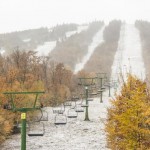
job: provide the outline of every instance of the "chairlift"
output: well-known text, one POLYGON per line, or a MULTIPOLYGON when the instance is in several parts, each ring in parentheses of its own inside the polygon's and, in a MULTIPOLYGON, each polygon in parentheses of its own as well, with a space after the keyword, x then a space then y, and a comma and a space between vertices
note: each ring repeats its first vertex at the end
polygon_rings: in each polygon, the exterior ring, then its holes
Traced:
POLYGON ((75 110, 76 109, 72 109, 72 108, 68 110, 67 117, 70 118, 77 118, 78 114, 75 110))
POLYGON ((72 102, 70 101, 65 101, 64 104, 65 108, 67 106, 71 106, 72 104, 72 102))
POLYGON ((90 101, 93 101, 93 98, 89 98, 86 100, 90 101))
POLYGON ((55 116, 55 120, 54 124, 57 125, 66 125, 67 121, 67 119, 66 115, 62 114, 56 114, 55 116))
POLYGON ((74 101, 75 102, 79 100, 80 99, 79 96, 72 96, 71 101, 74 101))
POLYGON ((81 107, 89 107, 88 103, 87 105, 85 100, 82 100, 81 107))
POLYGON ((82 104, 81 107, 88 107, 90 106, 86 104, 82 104))
POLYGON ((20 125, 18 121, 15 121, 13 128, 13 134, 21 133, 20 132, 20 125))
POLYGON ((31 122, 29 125, 28 137, 29 136, 43 136, 45 132, 45 127, 43 122, 31 122))
POLYGON ((98 92, 98 94, 102 94, 104 91, 105 90, 100 89, 96 92, 98 92))
MULTIPOLYGON (((22 125, 20 124, 22 123, 16 123, 15 125, 14 123, 13 130, 13 134, 17 134, 21 132, 22 125)), ((26 126, 27 130, 29 127, 29 125, 27 123, 26 126)))
POLYGON ((8 103, 6 103, 5 105, 4 103, 3 109, 12 110, 12 105, 8 103))
POLYGON ((76 106, 77 99, 71 98, 71 107, 73 110, 76 106))
POLYGON ((98 94, 95 92, 91 93, 88 94, 91 96, 96 96, 98 94))
POLYGON ((42 115, 40 119, 40 121, 48 121, 48 112, 44 110, 41 109, 41 113, 42 115))
POLYGON ((63 114, 65 111, 65 106, 63 105, 61 106, 53 107, 53 113, 56 114, 63 114))
POLYGON ((96 83, 95 85, 90 87, 89 91, 89 95, 92 96, 92 97, 97 95, 97 90, 96 83))
POLYGON ((75 109, 76 112, 84 112, 84 108, 82 107, 80 106, 82 105, 77 105, 75 109))

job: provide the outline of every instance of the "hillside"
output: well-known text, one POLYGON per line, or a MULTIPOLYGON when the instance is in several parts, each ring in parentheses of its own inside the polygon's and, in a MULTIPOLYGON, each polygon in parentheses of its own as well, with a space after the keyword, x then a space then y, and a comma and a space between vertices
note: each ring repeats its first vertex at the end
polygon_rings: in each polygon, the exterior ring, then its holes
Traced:
POLYGON ((45 42, 52 41, 56 41, 65 37, 65 33, 71 31, 73 31, 77 29, 77 24, 64 24, 62 25, 58 25, 54 27, 50 28, 46 28, 32 29, 23 31, 15 32, 10 33, 0 34, 0 47, 4 49, 6 52, 7 53, 13 53, 11 52, 17 49, 17 48, 21 50, 35 50, 39 45, 43 45, 45 42))

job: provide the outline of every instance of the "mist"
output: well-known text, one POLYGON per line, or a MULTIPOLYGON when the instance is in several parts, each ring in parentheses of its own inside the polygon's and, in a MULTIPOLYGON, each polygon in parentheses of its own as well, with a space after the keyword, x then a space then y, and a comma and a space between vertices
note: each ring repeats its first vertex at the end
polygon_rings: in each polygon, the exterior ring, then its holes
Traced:
POLYGON ((64 1, 56 0, 43 0, 45 1, 39 0, 12 0, 14 1, 6 0, 1 0, 0 9, 0 16, 1 20, 0 33, 23 30, 42 27, 51 27, 57 24, 70 23, 76 23, 81 24, 86 22, 90 22, 94 20, 104 20, 106 24, 111 20, 116 19, 120 19, 129 23, 134 23, 135 20, 150 20, 149 11, 149 4, 150 4, 149 0, 113 0, 115 1, 109 0, 62 0, 64 1))

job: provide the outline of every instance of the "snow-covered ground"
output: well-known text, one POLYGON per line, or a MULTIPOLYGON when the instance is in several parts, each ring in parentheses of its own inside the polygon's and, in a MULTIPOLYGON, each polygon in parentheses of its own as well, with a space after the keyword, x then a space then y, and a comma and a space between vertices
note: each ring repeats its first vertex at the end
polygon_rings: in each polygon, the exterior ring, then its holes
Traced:
POLYGON ((87 54, 85 55, 80 63, 76 64, 74 72, 76 75, 76 73, 84 68, 84 66, 88 61, 96 48, 96 47, 104 41, 103 39, 103 35, 104 27, 103 25, 102 29, 99 30, 95 35, 92 40, 92 43, 89 45, 87 54))
POLYGON ((54 49, 56 45, 56 41, 51 41, 49 42, 45 42, 44 45, 42 45, 38 46, 36 50, 34 50, 38 52, 37 55, 40 56, 46 56, 54 49))
MULTIPOLYGON (((106 146, 106 136, 104 130, 104 123, 106 116, 107 113, 106 108, 109 100, 108 97, 108 92, 107 90, 104 94, 104 100, 103 98, 104 103, 100 103, 100 98, 95 98, 94 101, 89 102, 89 115, 90 121, 84 121, 85 116, 85 112, 82 112, 78 113, 78 117, 75 119, 68 118, 67 120, 67 124, 65 125, 55 126, 54 123, 54 115, 52 111, 52 108, 46 108, 44 109, 48 112, 49 118, 47 122, 44 122, 45 126, 45 135, 41 137, 31 137, 27 136, 27 150, 80 150, 109 150, 106 146)), ((9 150, 7 149, 16 150, 20 150, 20 139, 21 137, 19 133, 18 135, 14 135, 9 138, 1 147, 1 150, 9 150)), ((65 112, 67 116, 67 109, 65 112)))
POLYGON ((115 79, 117 78, 116 74, 123 74, 124 79, 126 79, 127 72, 128 73, 130 73, 137 76, 137 77, 141 79, 145 79, 145 69, 143 60, 142 55, 142 47, 141 45, 139 32, 137 28, 134 25, 130 24, 123 24, 121 28, 119 44, 118 42, 118 48, 115 56, 114 63, 112 67, 112 78, 115 79))

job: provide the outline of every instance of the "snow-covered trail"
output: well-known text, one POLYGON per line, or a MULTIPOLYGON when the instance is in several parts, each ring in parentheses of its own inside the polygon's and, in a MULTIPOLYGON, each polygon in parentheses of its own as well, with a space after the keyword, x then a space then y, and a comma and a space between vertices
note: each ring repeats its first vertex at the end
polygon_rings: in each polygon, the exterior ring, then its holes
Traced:
POLYGON ((115 79, 117 78, 116 74, 122 74, 124 78, 125 80, 128 72, 129 73, 130 73, 137 76, 137 77, 141 79, 145 79, 145 69, 143 60, 142 55, 142 49, 139 32, 134 25, 128 24, 123 24, 121 28, 119 44, 118 42, 118 48, 115 56, 114 63, 112 67, 112 78, 115 79))
MULTIPOLYGON (((56 43, 58 42, 54 41, 48 41, 50 42, 46 42, 42 45, 40 45, 34 50, 37 51, 37 55, 40 56, 48 56, 48 54, 52 52, 56 46, 56 43)), ((79 34, 81 32, 87 30, 89 26, 87 25, 81 25, 77 27, 77 30, 66 32, 65 37, 66 35, 66 39, 70 38, 72 36, 77 33, 79 34)), ((24 40, 24 42, 28 42, 29 39, 25 39, 27 40, 24 40)))
POLYGON ((84 66, 90 58, 94 51, 96 47, 104 41, 103 38, 104 25, 96 34, 93 38, 92 43, 89 45, 87 54, 85 55, 80 63, 76 64, 74 71, 75 74, 79 71, 83 69, 84 67, 84 66))
POLYGON ((77 27, 77 30, 66 32, 66 34, 65 34, 67 38, 71 37, 72 35, 81 33, 83 31, 87 30, 89 26, 90 25, 81 25, 77 27))
MULTIPOLYGON (((104 103, 100 103, 100 98, 95 98, 94 101, 89 102, 89 115, 90 121, 84 121, 85 116, 85 112, 78 113, 78 118, 76 119, 68 119, 68 123, 66 125, 62 126, 63 125, 55 127, 54 122, 54 115, 52 112, 52 108, 45 108, 48 112, 49 116, 49 120, 46 122, 44 122, 45 126, 45 135, 42 137, 31 137, 27 136, 27 150, 80 150, 109 150, 106 146, 106 136, 104 130, 104 123, 106 116, 107 112, 106 111, 107 104, 109 100, 108 97, 108 92, 107 90, 104 94, 104 98, 103 99, 104 103)), ((1 150, 9 150, 7 149, 16 150, 20 150, 20 139, 21 137, 19 133, 18 135, 14 135, 9 138, 1 147, 1 150)))
POLYGON ((49 42, 45 42, 44 45, 42 45, 38 46, 36 50, 34 51, 37 51, 37 55, 40 56, 48 56, 49 53, 54 49, 56 45, 56 41, 51 41, 49 42))

